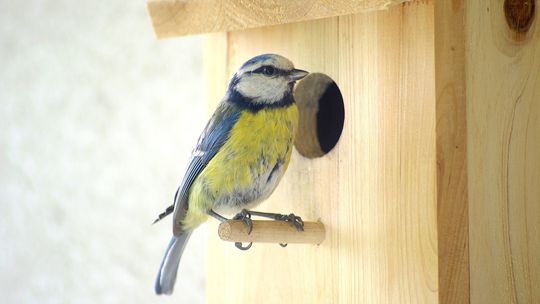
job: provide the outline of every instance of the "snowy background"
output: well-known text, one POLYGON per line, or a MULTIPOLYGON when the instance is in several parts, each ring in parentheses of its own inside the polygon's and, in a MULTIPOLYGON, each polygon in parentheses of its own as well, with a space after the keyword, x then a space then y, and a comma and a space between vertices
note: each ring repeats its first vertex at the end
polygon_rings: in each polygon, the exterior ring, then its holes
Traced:
POLYGON ((161 224, 151 225, 156 215, 171 203, 190 151, 208 117, 203 90, 202 76, 201 37, 191 37, 157 41, 154 37, 144 1, 97 1, 30 0, 28 1, 0 1, 0 303, 205 303, 206 232, 204 226, 192 237, 182 261, 174 295, 170 297, 155 297, 153 290, 154 279, 171 233, 170 217, 161 224))

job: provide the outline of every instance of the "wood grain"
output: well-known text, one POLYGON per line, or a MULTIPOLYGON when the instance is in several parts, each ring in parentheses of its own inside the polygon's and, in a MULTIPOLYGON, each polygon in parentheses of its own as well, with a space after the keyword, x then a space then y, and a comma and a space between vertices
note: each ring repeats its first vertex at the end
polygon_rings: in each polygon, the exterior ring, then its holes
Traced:
POLYGON ((466 46, 468 50, 466 57, 466 69, 468 141, 469 196, 471 303, 538 303, 540 296, 540 195, 540 29, 538 20, 534 20, 526 32, 514 29, 508 24, 504 14, 503 1, 466 1, 466 46))
POLYGON ((287 0, 255 1, 235 0, 231 1, 221 0, 147 0, 147 7, 155 33, 158 38, 213 32, 220 32, 237 30, 309 20, 383 9, 411 0, 342 0, 338 1, 318 0, 309 0, 291 1, 287 0))
POLYGON ((459 1, 435 1, 435 38, 436 104, 437 178, 437 213, 438 235, 439 271, 439 303, 452 304, 469 303, 469 268, 468 227, 467 156, 467 135, 465 85, 465 41, 464 4, 459 1))
MULTIPOLYGON (((339 86, 345 102, 345 125, 340 141, 332 151, 321 158, 307 159, 295 152, 288 171, 273 196, 258 208, 263 211, 285 213, 292 212, 305 218, 320 218, 326 229, 326 239, 320 246, 291 246, 284 249, 276 245, 261 244, 244 253, 214 236, 210 241, 209 252, 208 303, 281 303, 285 300, 294 303, 434 303, 438 301, 438 279, 436 185, 434 34, 434 5, 429 0, 381 11, 228 33, 227 49, 214 49, 228 54, 226 80, 246 60, 258 54, 271 52, 287 56, 300 68, 329 75, 339 86)), ((223 84, 212 89, 224 93, 223 84)))
POLYGON ((209 105, 209 112, 210 116, 214 112, 215 108, 224 95, 228 84, 228 79, 226 78, 228 74, 228 54, 227 49, 228 37, 228 33, 212 33, 206 35, 206 39, 204 39, 204 46, 203 67, 206 84, 209 89, 205 91, 206 95, 205 97, 209 105))
POLYGON ((303 231, 299 231, 289 223, 284 221, 256 220, 252 220, 252 230, 250 233, 247 225, 242 220, 229 220, 220 224, 218 230, 218 234, 221 239, 225 241, 236 242, 271 243, 277 244, 282 243, 288 244, 292 243, 301 244, 319 244, 323 242, 325 237, 325 232, 324 225, 319 222, 304 222, 303 231))

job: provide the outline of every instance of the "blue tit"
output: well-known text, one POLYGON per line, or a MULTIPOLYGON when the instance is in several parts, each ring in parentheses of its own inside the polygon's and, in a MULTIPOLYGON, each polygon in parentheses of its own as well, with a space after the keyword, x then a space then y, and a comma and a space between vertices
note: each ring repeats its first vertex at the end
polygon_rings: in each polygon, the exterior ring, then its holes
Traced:
POLYGON ((295 138, 298 121, 298 110, 293 97, 293 89, 295 82, 306 76, 308 72, 294 68, 292 61, 279 55, 265 54, 253 58, 244 63, 231 80, 226 93, 204 130, 192 154, 183 180, 175 195, 174 204, 158 217, 157 221, 174 211, 173 218, 173 236, 167 248, 156 279, 155 290, 156 294, 172 294, 181 255, 193 230, 212 216, 220 220, 227 219, 220 214, 232 214, 251 209, 271 195, 282 177, 289 163, 295 138))

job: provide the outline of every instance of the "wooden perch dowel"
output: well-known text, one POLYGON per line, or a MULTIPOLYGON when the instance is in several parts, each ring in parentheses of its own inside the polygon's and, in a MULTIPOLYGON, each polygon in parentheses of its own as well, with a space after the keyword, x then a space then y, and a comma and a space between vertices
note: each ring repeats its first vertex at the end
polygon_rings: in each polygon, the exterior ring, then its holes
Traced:
POLYGON ((304 222, 304 231, 298 231, 290 223, 282 221, 253 220, 253 228, 250 234, 248 234, 248 227, 242 220, 229 220, 219 224, 218 234, 222 240, 234 242, 284 243, 290 244, 293 243, 318 244, 322 243, 325 238, 325 229, 323 224, 319 222, 304 222))

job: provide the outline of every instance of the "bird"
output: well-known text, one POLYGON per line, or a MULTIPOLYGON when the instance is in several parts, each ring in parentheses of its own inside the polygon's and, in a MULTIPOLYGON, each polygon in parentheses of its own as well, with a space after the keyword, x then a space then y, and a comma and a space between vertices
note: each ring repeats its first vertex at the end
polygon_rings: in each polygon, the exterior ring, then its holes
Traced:
MULTIPOLYGON (((247 60, 233 76, 223 97, 199 138, 191 154, 184 177, 174 196, 174 203, 158 216, 154 223, 173 213, 173 236, 167 248, 158 272, 155 284, 155 293, 169 295, 173 292, 181 256, 192 232, 210 217, 223 221, 228 219, 222 214, 236 214, 235 219, 241 219, 251 228, 251 215, 263 216, 278 220, 288 221, 301 231, 303 224, 301 218, 294 215, 249 211, 270 196, 283 176, 290 161, 298 124, 298 109, 293 96, 293 91, 295 83, 308 75, 307 71, 296 69, 290 60, 278 54, 262 54, 247 60)), ((241 243, 236 243, 237 247, 244 250, 252 246, 243 247, 241 243)))

